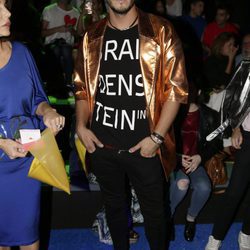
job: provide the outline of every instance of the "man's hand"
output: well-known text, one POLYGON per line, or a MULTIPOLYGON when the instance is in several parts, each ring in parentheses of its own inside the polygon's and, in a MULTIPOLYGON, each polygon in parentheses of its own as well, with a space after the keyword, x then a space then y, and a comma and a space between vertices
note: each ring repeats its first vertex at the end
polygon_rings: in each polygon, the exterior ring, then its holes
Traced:
POLYGON ((86 129, 88 128, 82 126, 81 128, 77 128, 76 131, 78 136, 80 140, 84 145, 87 151, 87 152, 92 153, 96 150, 96 146, 100 147, 100 148, 104 147, 104 146, 90 129, 86 129))
POLYGON ((234 129, 231 139, 232 143, 232 146, 237 149, 240 149, 241 147, 241 143, 242 145, 243 139, 242 134, 240 128, 235 128, 237 129, 234 129))
POLYGON ((150 137, 146 137, 138 143, 138 144, 131 148, 129 150, 130 153, 134 153, 135 151, 140 150, 141 157, 142 156, 146 158, 151 158, 155 156, 156 154, 157 149, 159 148, 159 144, 154 143, 150 137))
POLYGON ((20 143, 10 139, 1 139, 0 144, 1 147, 0 148, 8 155, 10 159, 13 159, 21 157, 25 157, 27 153, 28 152, 24 150, 22 144, 20 144, 20 143))

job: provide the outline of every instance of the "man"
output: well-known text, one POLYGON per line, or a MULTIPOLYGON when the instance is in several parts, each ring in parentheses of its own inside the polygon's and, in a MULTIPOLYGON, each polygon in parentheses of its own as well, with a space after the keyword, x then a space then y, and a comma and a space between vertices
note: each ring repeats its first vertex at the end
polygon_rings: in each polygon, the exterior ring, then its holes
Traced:
POLYGON ((206 26, 206 22, 204 18, 202 16, 204 9, 204 1, 202 0, 191 0, 189 4, 189 14, 183 16, 183 19, 187 21, 191 26, 194 29, 195 33, 199 39, 200 41, 205 27, 206 26))
POLYGON ((128 238, 127 208, 125 190, 125 176, 127 175, 136 191, 144 218, 146 235, 152 250, 167 250, 166 223, 166 214, 162 163, 167 176, 175 164, 175 156, 174 139, 170 128, 181 103, 185 103, 187 99, 187 87, 183 54, 180 42, 171 25, 165 20, 143 13, 135 7, 134 0, 107 0, 109 16, 93 26, 86 32, 77 58, 75 79, 76 113, 76 131, 87 150, 92 171, 96 176, 103 194, 107 220, 113 241, 114 249, 121 250, 129 249, 128 238))
POLYGON ((233 23, 229 22, 230 16, 229 10, 227 6, 225 5, 220 5, 217 7, 215 21, 212 22, 208 24, 204 31, 203 37, 202 41, 203 41, 204 46, 210 49, 213 43, 213 42, 218 35, 224 32, 230 32, 236 34, 238 34, 238 28, 233 23))
POLYGON ((242 40, 241 51, 241 53, 240 54, 236 56, 235 61, 235 65, 238 66, 241 62, 243 60, 250 60, 250 33, 246 33, 248 34, 245 34, 242 40))
POLYGON ((61 65, 64 76, 65 85, 70 87, 72 84, 73 63, 72 50, 74 43, 74 37, 76 33, 75 27, 79 16, 79 13, 77 9, 71 6, 70 0, 57 0, 56 3, 50 5, 44 8, 42 15, 42 36, 45 37, 45 44, 49 50, 52 50, 58 61, 59 65, 61 65))

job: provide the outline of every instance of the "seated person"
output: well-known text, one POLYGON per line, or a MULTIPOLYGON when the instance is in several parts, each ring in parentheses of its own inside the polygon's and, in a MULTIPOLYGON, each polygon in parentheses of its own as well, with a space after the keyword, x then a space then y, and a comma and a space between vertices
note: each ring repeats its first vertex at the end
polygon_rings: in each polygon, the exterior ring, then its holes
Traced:
POLYGON ((190 91, 190 103, 187 105, 182 107, 177 117, 175 124, 175 130, 177 146, 176 151, 178 155, 177 160, 177 166, 170 183, 170 202, 172 217, 173 217, 177 206, 184 198, 187 193, 189 186, 192 190, 192 194, 190 203, 186 217, 184 236, 187 241, 192 241, 195 235, 196 219, 199 213, 209 198, 211 190, 211 183, 204 167, 206 161, 222 149, 222 141, 218 138, 208 143, 205 137, 219 125, 219 113, 211 109, 204 105, 198 105, 196 99, 196 92, 194 89, 190 91))
POLYGON ((64 80, 66 85, 71 86, 72 82, 73 64, 73 60, 72 51, 74 43, 74 37, 76 34, 75 28, 79 14, 78 10, 74 8, 70 5, 70 0, 57 0, 57 2, 48 6, 44 8, 42 15, 42 35, 45 39, 45 43, 46 47, 52 50, 62 68, 64 76, 64 80))
POLYGON ((250 60, 250 33, 246 33, 248 34, 245 34, 242 40, 241 51, 241 53, 240 54, 236 56, 235 61, 235 66, 238 66, 242 60, 250 60))
POLYGON ((224 4, 222 4, 217 6, 215 20, 207 25, 204 31, 203 37, 202 39, 204 47, 208 52, 209 54, 212 45, 214 41, 218 36, 220 34, 226 32, 235 33, 233 34, 238 35, 239 33, 238 27, 233 23, 230 22, 230 12, 228 6, 224 4))
POLYGON ((207 88, 211 89, 210 97, 209 101, 207 105, 211 108, 219 112, 221 107, 221 102, 223 98, 225 91, 224 92, 225 87, 229 84, 232 74, 234 67, 234 60, 238 49, 235 45, 235 36, 233 33, 225 32, 219 35, 215 40, 211 48, 211 55, 207 59, 204 64, 204 73, 206 80, 207 88))
POLYGON ((194 30, 199 40, 201 40, 202 35, 204 31, 206 25, 206 21, 205 20, 202 16, 204 9, 204 1, 202 0, 191 0, 189 3, 188 15, 183 15, 182 18, 188 22, 192 27, 194 30))

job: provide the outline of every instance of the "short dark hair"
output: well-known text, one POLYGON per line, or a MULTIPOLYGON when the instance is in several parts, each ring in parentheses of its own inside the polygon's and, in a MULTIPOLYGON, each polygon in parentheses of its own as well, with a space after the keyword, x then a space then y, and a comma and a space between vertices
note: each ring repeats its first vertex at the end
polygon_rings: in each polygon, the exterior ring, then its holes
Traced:
POLYGON ((190 3, 189 3, 191 7, 191 4, 195 4, 199 2, 203 2, 204 4, 204 0, 190 0, 190 3))
POLYGON ((186 14, 187 13, 189 13, 191 9, 191 5, 194 4, 198 3, 199 2, 203 2, 205 4, 204 0, 187 0, 184 7, 185 7, 186 14))
POLYGON ((225 10, 230 16, 231 14, 231 9, 229 5, 230 4, 221 3, 217 5, 216 10, 216 11, 221 10, 225 10))

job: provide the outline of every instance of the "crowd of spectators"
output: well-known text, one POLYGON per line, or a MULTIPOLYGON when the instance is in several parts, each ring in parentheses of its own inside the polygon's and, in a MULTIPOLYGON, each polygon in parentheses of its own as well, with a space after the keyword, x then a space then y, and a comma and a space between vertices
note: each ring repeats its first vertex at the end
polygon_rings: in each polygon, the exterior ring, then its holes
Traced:
MULTIPOLYGON (((12 31, 13 39, 23 42, 30 48, 35 58, 43 80, 49 94, 64 98, 68 96, 72 89, 72 75, 74 63, 74 53, 79 45, 82 35, 91 23, 98 21, 106 16, 105 0, 45 0, 41 1, 25 0, 14 0, 12 7, 12 31)), ((247 22, 241 22, 244 16, 244 12, 239 16, 236 9, 245 9, 247 3, 237 3, 237 8, 234 8, 236 4, 235 1, 205 0, 151 0, 147 1, 137 0, 136 2, 139 7, 144 10, 164 17, 171 21, 183 43, 188 69, 188 74, 195 78, 200 80, 199 86, 208 87, 207 82, 200 76, 201 68, 201 64, 206 64, 206 59, 212 56, 211 50, 214 40, 221 33, 227 32, 235 34, 234 46, 237 47, 242 36, 248 31, 247 22)), ((224 67, 221 64, 223 60, 218 60, 219 68, 224 67)), ((241 50, 236 50, 235 57, 241 50)), ((224 65, 227 59, 227 55, 224 59, 224 65)), ((230 57, 230 62, 235 59, 230 57)), ((234 66, 233 64, 231 70, 233 72, 234 66)), ((204 75, 208 75, 206 71, 204 75)))

